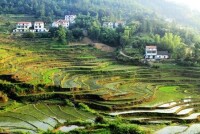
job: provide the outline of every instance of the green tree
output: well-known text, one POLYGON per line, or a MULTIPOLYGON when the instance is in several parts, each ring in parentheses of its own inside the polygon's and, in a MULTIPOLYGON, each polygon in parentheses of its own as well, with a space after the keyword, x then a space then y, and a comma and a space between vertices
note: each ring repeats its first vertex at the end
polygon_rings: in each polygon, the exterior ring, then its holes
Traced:
POLYGON ((196 42, 194 46, 194 56, 195 60, 199 60, 200 58, 200 42, 196 42))
POLYGON ((56 35, 59 42, 64 43, 62 44, 66 43, 66 29, 64 27, 60 26, 59 26, 56 33, 58 33, 56 35))
POLYGON ((177 48, 181 46, 183 44, 181 40, 181 37, 177 35, 175 35, 172 33, 165 33, 164 37, 161 38, 161 43, 160 41, 161 45, 161 48, 164 49, 171 51, 169 52, 174 52, 176 49, 177 48))
POLYGON ((28 32, 23 34, 23 38, 35 38, 35 33, 31 32, 28 32))

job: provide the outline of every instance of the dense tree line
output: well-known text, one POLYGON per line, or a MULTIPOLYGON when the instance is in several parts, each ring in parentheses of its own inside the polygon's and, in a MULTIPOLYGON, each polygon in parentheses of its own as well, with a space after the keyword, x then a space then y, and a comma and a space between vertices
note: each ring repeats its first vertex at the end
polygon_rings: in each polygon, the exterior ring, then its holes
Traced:
POLYGON ((139 8, 141 12, 142 10, 144 10, 137 6, 136 2, 131 0, 120 0, 122 1, 116 0, 85 0, 1 0, 0 3, 0 14, 6 13, 7 14, 27 14, 34 15, 38 17, 48 17, 52 18, 57 17, 62 17, 66 14, 77 14, 81 13, 87 15, 85 14, 90 14, 91 16, 95 16, 102 19, 106 19, 106 16, 111 16, 109 17, 114 18, 117 16, 118 18, 123 17, 129 17, 126 15, 130 15, 130 11, 132 11, 131 14, 132 14, 137 10, 138 12, 139 8), (133 7, 137 7, 137 9, 133 10, 132 6, 133 7), (127 5, 127 2, 131 4, 127 5))

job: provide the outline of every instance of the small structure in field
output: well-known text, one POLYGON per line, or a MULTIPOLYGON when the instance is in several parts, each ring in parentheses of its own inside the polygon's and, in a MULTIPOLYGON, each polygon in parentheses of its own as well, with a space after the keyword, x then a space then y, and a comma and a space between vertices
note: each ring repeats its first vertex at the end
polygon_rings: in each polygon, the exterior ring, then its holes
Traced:
POLYGON ((169 58, 169 54, 168 51, 159 51, 157 50, 157 46, 146 46, 145 53, 145 59, 153 60, 168 59, 169 58))

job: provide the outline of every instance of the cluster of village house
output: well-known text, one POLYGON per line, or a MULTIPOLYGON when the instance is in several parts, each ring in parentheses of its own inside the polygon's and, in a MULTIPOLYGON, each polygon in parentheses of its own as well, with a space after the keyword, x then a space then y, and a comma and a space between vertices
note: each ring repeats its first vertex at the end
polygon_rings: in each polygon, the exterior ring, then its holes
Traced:
MULTIPOLYGON (((38 21, 33 23, 31 22, 18 22, 16 26, 16 29, 13 30, 13 33, 17 33, 30 32, 48 32, 48 31, 45 27, 44 22, 40 21, 38 21)), ((65 28, 69 28, 70 25, 76 22, 75 21, 75 20, 77 16, 75 15, 65 15, 65 19, 64 20, 60 19, 56 21, 55 20, 52 24, 52 27, 56 27, 63 26, 65 28)), ((120 25, 125 26, 125 22, 121 21, 116 21, 118 22, 105 22, 101 25, 104 27, 111 28, 116 28, 120 25)))
MULTIPOLYGON (((44 22, 40 21, 36 21, 38 22, 34 22, 32 25, 32 22, 18 22, 16 26, 16 29, 13 30, 14 33, 21 32, 48 32, 48 31, 44 26, 44 22)), ((66 15, 64 20, 61 19, 56 21, 52 23, 52 27, 59 27, 60 25, 66 28, 68 28, 70 24, 71 24, 75 23, 76 15, 66 15)))
MULTIPOLYGON (((16 29, 12 31, 15 33, 20 32, 18 33, 25 32, 48 32, 48 31, 44 26, 44 22, 40 21, 36 21, 38 22, 34 22, 33 26, 32 23, 33 22, 18 22, 16 26, 16 29)), ((158 51, 156 46, 146 46, 145 55, 145 59, 152 60, 163 59, 167 59, 169 58, 169 54, 168 51, 158 51)), ((64 20, 60 19, 52 23, 52 27, 57 27, 62 26, 66 28, 69 28, 70 24, 71 24, 75 23, 76 15, 66 15, 64 20)), ((116 28, 120 25, 125 26, 125 22, 121 21, 116 21, 118 22, 105 22, 101 25, 104 27, 111 28, 116 28)))

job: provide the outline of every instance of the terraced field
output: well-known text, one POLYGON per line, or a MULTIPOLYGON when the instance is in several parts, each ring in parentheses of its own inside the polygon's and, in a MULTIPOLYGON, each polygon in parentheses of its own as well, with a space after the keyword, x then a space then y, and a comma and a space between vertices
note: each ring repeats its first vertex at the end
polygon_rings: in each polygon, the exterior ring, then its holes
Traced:
POLYGON ((30 104, 13 110, 0 112, 0 127, 7 128, 13 131, 26 129, 31 132, 37 132, 41 129, 44 130, 51 129, 60 123, 75 119, 86 120, 90 119, 94 120, 94 116, 87 113, 80 112, 73 108, 66 108, 66 106, 56 105, 49 105, 45 103, 34 103, 40 100, 57 99, 63 101, 67 99, 71 100, 74 104, 83 103, 101 113, 103 112, 112 117, 119 116, 133 123, 142 124, 155 124, 188 123, 199 122, 199 92, 200 74, 199 67, 182 67, 172 64, 158 64, 160 68, 153 68, 145 66, 140 66, 128 65, 118 62, 115 58, 114 53, 103 52, 89 45, 77 46, 73 46, 55 45, 54 42, 46 40, 20 41, 16 44, 12 39, 1 39, 0 48, 0 87, 4 92, 9 93, 13 92, 18 93, 8 97, 22 101, 28 101, 30 104))
POLYGON ((92 121, 94 120, 95 115, 94 115, 90 113, 79 110, 74 107, 56 105, 52 105, 44 103, 39 103, 35 104, 30 104, 21 106, 14 109, 5 111, 0 113, 0 127, 6 130, 8 130, 8 132, 14 132, 18 131, 34 133, 44 132, 45 131, 54 129, 56 125, 61 124, 65 122, 73 120, 92 121))

